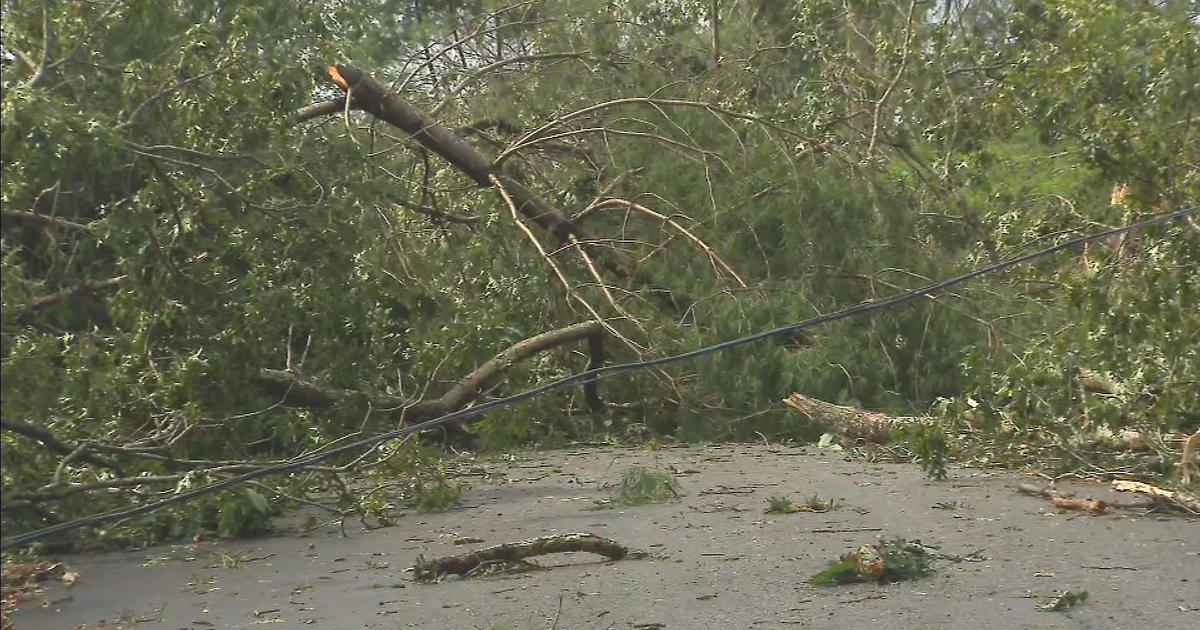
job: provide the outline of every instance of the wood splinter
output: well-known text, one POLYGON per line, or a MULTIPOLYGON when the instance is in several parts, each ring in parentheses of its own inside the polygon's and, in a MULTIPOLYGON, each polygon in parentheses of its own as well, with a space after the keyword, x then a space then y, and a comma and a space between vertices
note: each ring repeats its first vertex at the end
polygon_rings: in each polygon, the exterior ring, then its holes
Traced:
POLYGON ((453 574, 465 577, 479 574, 481 570, 490 567, 499 567, 510 570, 514 565, 527 566, 526 558, 540 555, 569 552, 589 552, 603 556, 610 560, 645 557, 645 552, 627 548, 609 539, 586 533, 570 533, 544 536, 518 542, 502 544, 448 557, 427 561, 420 556, 413 570, 418 581, 435 581, 445 576, 453 574))

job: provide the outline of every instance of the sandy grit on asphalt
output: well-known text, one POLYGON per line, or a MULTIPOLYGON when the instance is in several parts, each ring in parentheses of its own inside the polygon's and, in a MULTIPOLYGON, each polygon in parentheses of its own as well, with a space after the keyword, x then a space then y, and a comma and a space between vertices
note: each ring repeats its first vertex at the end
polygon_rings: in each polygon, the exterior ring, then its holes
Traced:
MULTIPOLYGON (((807 448, 725 445, 644 450, 601 448, 541 452, 485 464, 503 482, 473 482, 460 509, 438 514, 411 514, 398 519, 393 527, 365 531, 353 520, 344 538, 335 526, 305 535, 151 548, 143 551, 59 558, 80 575, 73 589, 49 585, 43 606, 28 602, 16 617, 16 630, 140 627, 205 630, 223 628, 430 628, 489 629, 722 628, 986 628, 990 630, 1050 628, 1180 628, 1200 626, 1200 522, 1126 512, 1096 516, 1059 512, 1043 499, 1015 494, 1013 487, 1031 479, 1008 473, 955 468, 946 482, 927 482, 915 466, 843 460, 839 453, 807 448), (419 555, 431 558, 557 532, 590 532, 651 553, 649 559, 608 562, 587 553, 537 557, 544 570, 478 579, 452 579, 436 584, 413 583, 409 569, 419 555), (839 555, 882 536, 915 539, 976 561, 938 563, 934 577, 891 585, 811 586, 805 580, 839 555), (674 472, 684 494, 672 503, 598 510, 594 500, 609 496, 623 471, 633 465, 674 472), (826 513, 764 514, 768 497, 785 495, 799 502, 815 494, 839 500, 839 508, 826 513), (1064 614, 1038 610, 1057 591, 1088 590, 1088 601, 1064 614)), ((1076 483, 1064 487, 1099 499, 1113 499, 1105 485, 1076 483)))

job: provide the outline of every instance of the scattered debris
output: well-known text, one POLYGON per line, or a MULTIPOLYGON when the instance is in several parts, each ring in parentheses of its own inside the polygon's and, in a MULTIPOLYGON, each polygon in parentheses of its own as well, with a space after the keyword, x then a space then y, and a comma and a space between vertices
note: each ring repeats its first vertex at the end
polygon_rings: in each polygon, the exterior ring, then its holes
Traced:
POLYGON ((871 581, 882 582, 897 582, 921 577, 932 573, 932 562, 943 555, 934 549, 923 545, 918 541, 909 541, 899 538, 888 541, 881 541, 875 544, 862 546, 857 551, 843 555, 830 563, 826 569, 812 576, 808 581, 815 585, 829 585, 871 581))
POLYGON ((547 554, 571 552, 588 552, 598 554, 615 561, 627 558, 641 558, 646 556, 645 552, 627 548, 611 540, 588 533, 569 533, 544 536, 514 543, 508 543, 480 549, 470 552, 429 561, 420 556, 413 570, 418 581, 436 581, 448 575, 458 575, 464 577, 476 576, 486 573, 496 573, 526 570, 535 566, 524 559, 547 554))
POLYGON ((1046 604, 1038 607, 1040 610, 1050 612, 1062 612, 1084 603, 1088 599, 1089 593, 1086 591, 1063 591, 1055 596, 1046 604))
POLYGON ((681 496, 678 483, 670 473, 653 471, 638 467, 630 467, 623 472, 618 492, 613 497, 596 501, 598 508, 637 506, 652 503, 658 503, 681 496))
POLYGON ((1104 514, 1108 507, 1106 503, 1100 500, 1080 497, 1064 493, 1060 493, 1049 488, 1041 487, 1030 484, 1018 484, 1017 492, 1034 496, 1038 496, 1050 499, 1053 505, 1062 509, 1078 510, 1087 512, 1094 515, 1104 514))
POLYGON ((1114 491, 1123 492, 1134 492, 1147 495, 1156 500, 1163 501, 1190 513, 1195 514, 1200 514, 1200 496, 1183 490, 1174 490, 1142 482, 1127 480, 1113 480, 1111 486, 1114 491))
POLYGON ((69 570, 64 564, 43 560, 34 562, 11 564, 0 573, 0 630, 12 630, 12 616, 23 602, 30 600, 35 596, 41 582, 56 578, 69 588, 75 585, 79 577, 77 572, 69 570))
POLYGON ((815 494, 802 504, 796 504, 789 498, 785 496, 773 496, 768 499, 768 507, 764 512, 768 514, 789 514, 803 512, 824 513, 837 508, 836 499, 822 499, 815 494))

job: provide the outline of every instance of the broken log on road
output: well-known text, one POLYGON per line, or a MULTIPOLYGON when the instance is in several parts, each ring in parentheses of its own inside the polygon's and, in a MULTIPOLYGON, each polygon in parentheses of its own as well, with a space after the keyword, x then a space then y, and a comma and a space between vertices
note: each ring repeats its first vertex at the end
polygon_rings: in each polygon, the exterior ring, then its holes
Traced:
POLYGON ((502 544, 448 557, 427 561, 421 556, 413 568, 416 579, 420 581, 435 581, 448 575, 471 576, 486 572, 521 570, 532 566, 525 559, 540 555, 571 552, 587 552, 600 555, 612 561, 628 558, 640 558, 645 556, 644 552, 628 548, 612 540, 587 533, 568 533, 564 534, 549 535, 518 542, 502 544))

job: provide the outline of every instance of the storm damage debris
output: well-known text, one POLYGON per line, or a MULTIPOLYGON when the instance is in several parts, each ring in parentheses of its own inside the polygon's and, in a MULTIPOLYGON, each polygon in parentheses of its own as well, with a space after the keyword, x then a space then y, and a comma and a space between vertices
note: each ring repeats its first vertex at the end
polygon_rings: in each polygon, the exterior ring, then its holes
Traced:
POLYGON ((1093 515, 1099 515, 1106 512, 1108 505, 1103 501, 1095 499, 1080 497, 1065 493, 1061 493, 1051 489, 1028 484, 1021 484, 1016 488, 1019 493, 1051 499, 1050 500, 1054 506, 1063 509, 1083 511, 1093 515))
POLYGON ((630 558, 642 558, 646 556, 645 552, 628 548, 614 541, 588 533, 568 533, 543 536, 522 541, 497 545, 465 553, 433 560, 426 560, 420 556, 413 568, 415 579, 419 581, 437 581, 452 574, 466 577, 526 570, 535 566, 525 559, 536 556, 556 553, 577 552, 587 552, 600 555, 612 561, 630 558))
POLYGON ((827 568, 809 578, 809 583, 815 585, 832 585, 865 582, 896 582, 914 579, 933 573, 933 562, 937 559, 965 559, 944 554, 915 540, 911 541, 900 538, 881 540, 874 544, 865 545, 830 562, 827 568))

